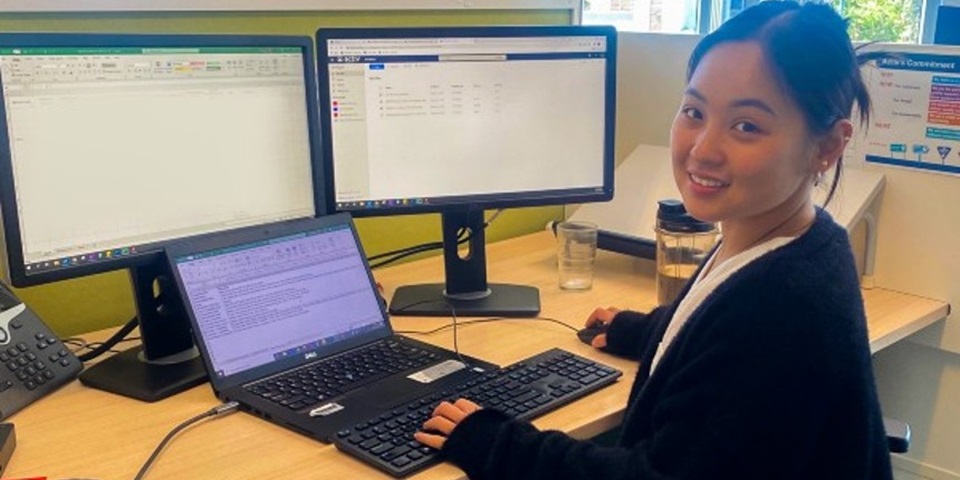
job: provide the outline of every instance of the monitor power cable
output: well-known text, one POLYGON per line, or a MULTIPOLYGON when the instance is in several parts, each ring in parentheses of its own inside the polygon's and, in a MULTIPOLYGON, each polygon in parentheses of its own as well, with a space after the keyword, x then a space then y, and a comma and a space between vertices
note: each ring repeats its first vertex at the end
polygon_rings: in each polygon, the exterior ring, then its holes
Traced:
POLYGON ((77 358, 82 362, 86 362, 92 360, 109 351, 115 346, 124 340, 124 338, 132 332, 139 324, 137 317, 133 317, 109 338, 96 346, 92 347, 90 351, 77 355, 77 358))
POLYGON ((165 447, 175 435, 188 427, 205 419, 216 417, 221 417, 238 411, 239 407, 239 402, 231 401, 217 406, 207 411, 193 417, 181 423, 172 429, 160 442, 143 465, 133 480, 142 480, 151 466, 165 447))
MULTIPOLYGON (((393 263, 402 259, 413 255, 443 248, 443 241, 429 242, 375 255, 368 258, 371 263, 371 269, 378 268, 393 263), (381 260, 377 262, 374 261, 381 260)), ((460 228, 457 235, 458 239, 457 244, 460 245, 469 241, 473 235, 467 235, 466 228, 460 228)), ((497 209, 489 219, 483 223, 483 229, 485 229, 494 222, 503 211, 502 209, 497 209)))
MULTIPOLYGON (((371 263, 370 268, 374 269, 388 265, 410 256, 443 248, 442 242, 432 242, 418 245, 370 257, 369 261, 377 260, 385 257, 389 257, 382 261, 371 263)), ((459 244, 466 240, 457 240, 459 244)))

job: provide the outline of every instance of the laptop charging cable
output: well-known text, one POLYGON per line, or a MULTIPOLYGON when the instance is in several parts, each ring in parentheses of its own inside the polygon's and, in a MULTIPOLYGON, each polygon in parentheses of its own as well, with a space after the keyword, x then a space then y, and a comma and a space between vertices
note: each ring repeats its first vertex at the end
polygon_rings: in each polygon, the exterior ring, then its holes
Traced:
POLYGON ((239 411, 239 402, 231 401, 217 406, 205 412, 195 416, 181 423, 172 429, 162 440, 151 454, 135 477, 135 480, 142 480, 151 466, 155 461, 161 452, 171 440, 176 435, 183 430, 192 425, 206 419, 216 417, 221 417, 239 411))

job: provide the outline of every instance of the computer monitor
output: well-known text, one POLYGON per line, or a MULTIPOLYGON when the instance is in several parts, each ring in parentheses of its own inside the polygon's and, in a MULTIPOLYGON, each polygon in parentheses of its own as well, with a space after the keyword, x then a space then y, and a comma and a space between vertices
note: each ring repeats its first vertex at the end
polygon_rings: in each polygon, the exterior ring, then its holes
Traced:
POLYGON ((312 38, 306 37, 198 35, 0 34, 0 197, 5 245, 6 277, 19 288, 119 269, 129 269, 143 345, 98 363, 81 374, 82 383, 143 400, 155 400, 202 382, 206 372, 194 353, 192 333, 161 253, 165 244, 186 237, 241 227, 312 216, 325 209, 313 189, 320 176, 312 38))
POLYGON ((539 292, 530 286, 487 284, 483 209, 607 201, 613 196, 616 34, 612 28, 599 26, 502 26, 490 27, 320 29, 317 34, 321 126, 324 134, 325 191, 328 208, 361 216, 398 215, 431 212, 441 212, 446 279, 444 284, 403 286, 395 290, 389 312, 398 315, 534 316, 539 312, 539 292), (468 244, 465 252, 457 252, 460 241, 468 244))
POLYGON ((960 4, 956 5, 942 5, 938 7, 937 16, 936 28, 934 32, 934 43, 942 45, 960 45, 960 4))

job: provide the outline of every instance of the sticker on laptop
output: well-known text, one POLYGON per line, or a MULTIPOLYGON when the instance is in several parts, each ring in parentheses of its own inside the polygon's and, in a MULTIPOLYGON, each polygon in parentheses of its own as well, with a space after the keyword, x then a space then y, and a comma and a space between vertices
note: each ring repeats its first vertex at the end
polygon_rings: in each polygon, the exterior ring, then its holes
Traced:
POLYGON ((324 417, 340 411, 344 409, 344 407, 337 403, 332 402, 323 405, 319 407, 312 409, 309 413, 310 417, 324 416, 324 417))
POLYGON ((448 375, 467 368, 465 364, 456 360, 447 360, 442 362, 408 376, 409 379, 422 383, 427 384, 431 383, 448 375))

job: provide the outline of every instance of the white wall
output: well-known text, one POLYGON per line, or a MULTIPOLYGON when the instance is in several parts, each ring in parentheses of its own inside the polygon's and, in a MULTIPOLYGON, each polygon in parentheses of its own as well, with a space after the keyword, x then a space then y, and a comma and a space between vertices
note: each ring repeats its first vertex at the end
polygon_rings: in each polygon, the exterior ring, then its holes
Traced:
MULTIPOLYGON (((869 166, 874 170, 884 172, 886 184, 879 213, 875 278, 877 286, 948 301, 954 309, 960 308, 960 257, 954 247, 960 243, 960 217, 956 210, 960 203, 960 177, 933 173, 909 171, 892 167, 869 166)), ((910 423, 915 435, 911 451, 896 463, 900 468, 935 479, 960 480, 960 389, 960 323, 954 314, 944 322, 940 322, 909 338, 907 342, 876 354, 874 365, 885 415, 899 418, 910 423)))
MULTIPOLYGON (((960 480, 960 373, 960 322, 949 318, 928 329, 875 355, 874 368, 885 415, 901 419, 911 424, 914 436, 910 454, 895 459, 899 478, 928 478, 938 480, 960 480)), ((960 242, 960 177, 905 171, 886 167, 868 166, 886 175, 886 185, 879 211, 875 280, 877 286, 945 300, 960 308, 960 255, 955 251, 960 242)), ((698 37, 674 35, 621 33, 618 98, 618 158, 622 158, 640 143, 668 145, 670 125, 684 85, 686 61, 698 37)))
POLYGON ((685 86, 686 63, 690 53, 700 37, 695 35, 667 35, 652 33, 621 33, 618 37, 618 82, 616 158, 622 161, 639 143, 668 146, 670 126, 679 106, 682 92, 685 86))

